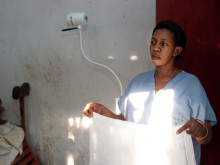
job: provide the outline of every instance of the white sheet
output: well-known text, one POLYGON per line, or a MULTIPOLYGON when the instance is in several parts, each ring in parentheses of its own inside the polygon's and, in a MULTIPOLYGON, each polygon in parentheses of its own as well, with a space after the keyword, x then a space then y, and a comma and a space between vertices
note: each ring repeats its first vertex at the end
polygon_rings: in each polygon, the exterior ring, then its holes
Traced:
POLYGON ((21 155, 23 151, 22 147, 22 143, 24 138, 24 132, 22 128, 10 123, 11 122, 7 122, 7 123, 0 125, 0 165, 10 165, 19 152, 21 155))
POLYGON ((178 135, 176 133, 177 128, 168 128, 160 130, 157 128, 152 128, 146 125, 139 124, 133 123, 127 121, 123 121, 117 120, 102 116, 98 114, 94 114, 90 128, 90 165, 178 165, 196 165, 195 160, 192 141, 191 136, 190 136, 184 132, 178 135))

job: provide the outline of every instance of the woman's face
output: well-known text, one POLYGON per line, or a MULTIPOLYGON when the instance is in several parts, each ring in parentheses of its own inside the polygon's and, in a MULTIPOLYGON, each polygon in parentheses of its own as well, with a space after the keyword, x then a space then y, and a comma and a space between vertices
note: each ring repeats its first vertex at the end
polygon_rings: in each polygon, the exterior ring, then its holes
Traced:
POLYGON ((151 40, 150 49, 151 59, 155 66, 164 66, 170 64, 174 64, 175 56, 178 55, 176 49, 177 47, 175 46, 174 37, 172 32, 166 29, 157 29, 152 36, 151 40))

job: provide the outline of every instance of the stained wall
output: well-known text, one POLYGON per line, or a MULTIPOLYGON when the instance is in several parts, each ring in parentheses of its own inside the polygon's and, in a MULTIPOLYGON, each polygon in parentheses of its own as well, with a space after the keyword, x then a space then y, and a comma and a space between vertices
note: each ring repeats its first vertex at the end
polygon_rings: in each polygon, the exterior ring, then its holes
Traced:
POLYGON ((149 51, 148 47, 152 29, 154 27, 156 18, 155 13, 156 4, 155 0, 113 0, 109 1, 97 0, 61 0, 20 0, 18 1, 9 0, 5 1, 0 1, 0 75, 1 79, 0 88, 0 95, 6 110, 2 117, 16 124, 20 123, 19 108, 18 101, 12 99, 12 87, 21 85, 25 82, 29 83, 31 87, 30 95, 25 98, 26 114, 26 136, 29 143, 40 163, 46 165, 59 165, 63 164, 88 165, 89 159, 89 136, 87 120, 82 113, 82 110, 88 101, 100 102, 115 111, 115 98, 120 97, 120 89, 117 81, 111 72, 105 69, 87 62, 82 56, 80 49, 79 38, 79 33, 77 30, 69 32, 61 32, 61 30, 68 27, 66 21, 66 14, 74 12, 85 12, 88 16, 88 24, 82 31, 83 44, 84 52, 90 59, 103 64, 111 68, 117 74, 121 81, 124 90, 127 85, 136 74, 149 70, 153 68, 149 55, 149 51))

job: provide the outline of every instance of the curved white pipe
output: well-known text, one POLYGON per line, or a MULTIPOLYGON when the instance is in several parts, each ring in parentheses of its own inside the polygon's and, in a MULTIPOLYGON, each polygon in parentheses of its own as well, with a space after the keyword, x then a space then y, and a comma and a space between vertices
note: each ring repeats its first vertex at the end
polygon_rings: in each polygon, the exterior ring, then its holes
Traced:
POLYGON ((122 95, 123 94, 123 90, 122 85, 120 80, 114 71, 105 65, 98 63, 89 59, 85 54, 83 50, 82 41, 82 37, 81 26, 79 25, 78 27, 80 35, 80 46, 83 57, 90 62, 94 64, 105 68, 109 70, 116 78, 119 84, 120 88, 120 94, 122 95))

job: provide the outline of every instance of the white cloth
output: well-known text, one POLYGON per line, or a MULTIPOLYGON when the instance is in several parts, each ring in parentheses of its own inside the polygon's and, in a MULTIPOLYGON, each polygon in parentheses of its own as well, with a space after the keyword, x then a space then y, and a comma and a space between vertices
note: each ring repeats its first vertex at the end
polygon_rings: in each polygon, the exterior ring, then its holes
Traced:
POLYGON ((22 154, 23 150, 22 147, 22 143, 24 139, 24 133, 23 129, 17 126, 12 124, 9 122, 6 123, 1 125, 0 126, 0 164, 3 165, 10 165, 17 155, 18 153, 22 154))
POLYGON ((151 128, 146 125, 113 119, 94 113, 94 116, 91 123, 90 128, 90 165, 178 165, 196 165, 195 160, 192 141, 191 137, 185 131, 178 135, 176 133, 177 128, 175 127, 165 129, 161 130, 157 128, 151 128))

